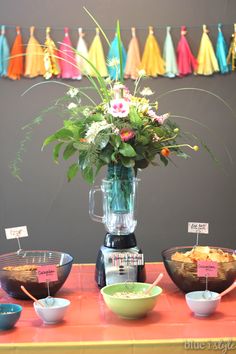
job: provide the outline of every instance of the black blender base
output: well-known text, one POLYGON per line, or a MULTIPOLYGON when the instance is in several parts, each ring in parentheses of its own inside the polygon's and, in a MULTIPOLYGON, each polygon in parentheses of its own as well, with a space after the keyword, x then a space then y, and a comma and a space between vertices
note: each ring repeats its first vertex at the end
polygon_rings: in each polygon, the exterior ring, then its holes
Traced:
MULTIPOLYGON (((104 245, 100 249, 98 253, 96 264, 95 276, 95 280, 99 288, 101 288, 107 285, 106 279, 105 260, 105 255, 114 251, 122 253, 123 252, 133 252, 138 253, 142 253, 141 249, 137 248, 137 244, 136 239, 134 233, 127 235, 114 235, 107 233, 104 240, 104 245)), ((137 279, 134 280, 140 282, 145 282, 146 278, 145 264, 137 266, 137 279)))

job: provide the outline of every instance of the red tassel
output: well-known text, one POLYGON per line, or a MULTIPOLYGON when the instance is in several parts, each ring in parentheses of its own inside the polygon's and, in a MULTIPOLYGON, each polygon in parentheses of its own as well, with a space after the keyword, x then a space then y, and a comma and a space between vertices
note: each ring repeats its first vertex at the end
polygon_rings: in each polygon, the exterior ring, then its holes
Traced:
POLYGON ((197 64, 197 60, 192 53, 188 42, 185 36, 186 36, 187 31, 185 26, 181 26, 181 37, 178 44, 177 49, 177 63, 180 77, 181 76, 185 76, 192 73, 192 72, 196 72, 198 63, 197 64))

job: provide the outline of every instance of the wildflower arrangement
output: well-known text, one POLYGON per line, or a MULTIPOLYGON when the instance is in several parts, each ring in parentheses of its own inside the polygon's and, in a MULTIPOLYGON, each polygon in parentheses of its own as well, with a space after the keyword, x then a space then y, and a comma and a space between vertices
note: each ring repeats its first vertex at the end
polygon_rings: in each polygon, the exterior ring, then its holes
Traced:
POLYGON ((198 146, 192 146, 186 143, 179 143, 180 129, 169 117, 169 113, 158 115, 158 102, 151 102, 149 97, 154 93, 147 87, 140 91, 138 87, 139 82, 144 72, 140 72, 140 76, 135 83, 133 95, 121 81, 104 80, 103 91, 100 91, 101 101, 97 106, 97 103, 81 105, 81 90, 72 86, 67 93, 67 98, 63 97, 65 118, 63 128, 46 138, 43 146, 56 142, 53 152, 54 160, 58 163, 59 152, 63 149, 63 158, 66 160, 74 156, 76 160, 68 169, 68 180, 73 179, 79 170, 86 181, 92 183, 102 166, 111 164, 120 164, 126 167, 132 167, 136 171, 145 168, 150 164, 157 165, 156 156, 166 166, 170 160, 171 154, 187 158, 186 153, 182 151, 183 146, 198 151, 198 146))

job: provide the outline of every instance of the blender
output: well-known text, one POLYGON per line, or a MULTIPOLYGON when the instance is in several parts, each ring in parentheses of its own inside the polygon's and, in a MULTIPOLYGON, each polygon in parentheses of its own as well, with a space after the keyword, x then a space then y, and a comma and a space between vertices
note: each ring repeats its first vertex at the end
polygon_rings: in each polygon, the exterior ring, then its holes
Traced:
POLYGON ((98 287, 102 287, 110 284, 124 282, 144 282, 146 277, 145 272, 145 267, 144 258, 141 250, 137 245, 136 238, 134 233, 137 223, 135 216, 136 208, 136 193, 139 180, 131 175, 126 175, 122 178, 116 174, 110 178, 102 180, 101 186, 96 186, 92 187, 89 193, 89 212, 91 217, 94 221, 103 223, 107 232, 105 236, 103 245, 101 246, 97 256, 95 277, 98 287), (102 193, 103 209, 103 216, 95 215, 95 195, 98 191, 102 193))

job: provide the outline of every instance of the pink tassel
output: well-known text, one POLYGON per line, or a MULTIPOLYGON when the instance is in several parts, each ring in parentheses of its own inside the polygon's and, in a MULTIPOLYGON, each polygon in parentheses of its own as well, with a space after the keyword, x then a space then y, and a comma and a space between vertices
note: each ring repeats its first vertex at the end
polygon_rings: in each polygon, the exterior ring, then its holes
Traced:
POLYGON ((179 73, 180 76, 185 76, 192 73, 192 72, 196 72, 197 68, 197 61, 195 57, 194 57, 192 53, 188 42, 185 36, 186 36, 187 31, 185 26, 181 26, 181 37, 178 44, 177 49, 177 61, 179 73))
POLYGON ((78 67, 76 63, 76 58, 69 35, 69 30, 66 26, 64 30, 65 35, 63 41, 60 46, 58 55, 60 59, 59 60, 59 64, 61 69, 61 73, 58 76, 59 78, 80 80, 81 78, 81 74, 78 67))

